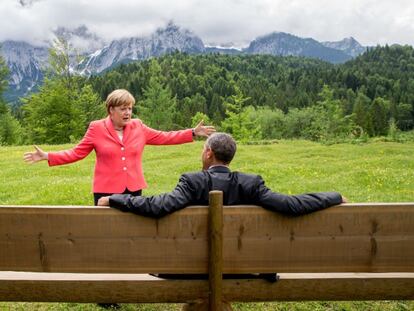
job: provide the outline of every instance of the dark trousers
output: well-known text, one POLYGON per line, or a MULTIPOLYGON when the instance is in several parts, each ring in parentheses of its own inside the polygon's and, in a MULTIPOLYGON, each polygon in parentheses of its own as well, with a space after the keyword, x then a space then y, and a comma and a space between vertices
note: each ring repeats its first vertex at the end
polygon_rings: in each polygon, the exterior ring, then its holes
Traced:
MULTIPOLYGON (((94 205, 97 206, 98 201, 101 197, 108 196, 112 195, 114 193, 94 193, 94 205)), ((142 190, 139 190, 131 192, 130 190, 126 189, 125 190, 122 194, 130 194, 134 196, 141 196, 142 192, 142 190)))
MULTIPOLYGON (((277 281, 280 277, 275 273, 258 273, 254 274, 223 274, 223 279, 263 279, 273 283, 277 281)), ((149 274, 160 278, 169 279, 180 279, 189 280, 187 279, 196 280, 207 280, 209 276, 207 275, 209 274, 149 274)))

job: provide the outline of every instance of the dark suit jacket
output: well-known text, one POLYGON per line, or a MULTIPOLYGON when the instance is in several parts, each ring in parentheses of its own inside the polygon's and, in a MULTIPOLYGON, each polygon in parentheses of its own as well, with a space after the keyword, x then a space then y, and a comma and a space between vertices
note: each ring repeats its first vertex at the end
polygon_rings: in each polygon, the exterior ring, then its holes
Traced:
POLYGON ((273 192, 265 186, 263 179, 258 175, 246 174, 238 172, 231 172, 228 167, 222 166, 215 166, 205 171, 182 174, 176 187, 172 192, 153 196, 145 197, 117 194, 110 196, 109 203, 111 207, 145 216, 158 218, 174 212, 190 205, 208 205, 209 201, 209 191, 214 190, 219 190, 223 191, 223 201, 224 205, 239 205, 244 204, 259 205, 267 209, 285 214, 294 215, 300 215, 326 208, 330 206, 339 204, 343 201, 340 194, 336 192, 329 192, 313 193, 298 195, 284 195, 279 193, 273 192))

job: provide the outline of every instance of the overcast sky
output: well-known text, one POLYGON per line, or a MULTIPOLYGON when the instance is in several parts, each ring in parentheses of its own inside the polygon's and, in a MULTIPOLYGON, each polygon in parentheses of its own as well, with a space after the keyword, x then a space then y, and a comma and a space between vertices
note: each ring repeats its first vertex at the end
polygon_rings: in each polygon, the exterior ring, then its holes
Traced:
POLYGON ((8 39, 28 41, 33 44, 38 44, 50 38, 53 30, 60 26, 71 28, 86 25, 90 31, 107 40, 133 36, 143 36, 153 32, 156 28, 165 26, 171 20, 179 26, 191 30, 202 39, 205 44, 222 44, 231 43, 239 47, 245 46, 256 37, 276 31, 286 32, 302 37, 311 37, 319 41, 336 41, 352 36, 364 45, 389 44, 397 43, 414 45, 414 1, 410 0, 253 0, 209 0, 205 1, 199 0, 96 0, 0 0, 0 42, 8 39))

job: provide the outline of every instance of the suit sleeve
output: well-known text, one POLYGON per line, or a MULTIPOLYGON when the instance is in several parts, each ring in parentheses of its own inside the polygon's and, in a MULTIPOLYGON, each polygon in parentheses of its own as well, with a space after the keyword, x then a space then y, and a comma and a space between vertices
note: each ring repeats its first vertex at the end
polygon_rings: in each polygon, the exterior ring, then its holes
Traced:
POLYGON ((48 152, 48 162, 49 166, 52 166, 66 164, 78 161, 86 157, 94 148, 94 136, 93 123, 91 123, 88 128, 84 136, 77 146, 71 149, 57 152, 48 152))
POLYGON ((120 209, 121 211, 134 213, 140 215, 156 218, 160 218, 168 214, 172 213, 192 204, 196 191, 195 187, 189 182, 189 178, 185 175, 182 175, 179 180, 178 184, 172 192, 147 197, 143 196, 134 196, 126 194, 115 194, 110 196, 109 201, 109 205, 114 208, 120 209))
POLYGON ((149 127, 142 123, 143 128, 146 138, 146 143, 150 145, 168 145, 188 143, 193 141, 192 130, 190 129, 175 131, 166 132, 153 129, 149 127))
POLYGON ((256 202, 260 205, 269 210, 295 216, 309 213, 342 203, 342 197, 340 193, 334 192, 326 192, 312 193, 297 195, 286 195, 271 191, 270 189, 265 186, 263 179, 259 176, 257 176, 257 185, 256 202))

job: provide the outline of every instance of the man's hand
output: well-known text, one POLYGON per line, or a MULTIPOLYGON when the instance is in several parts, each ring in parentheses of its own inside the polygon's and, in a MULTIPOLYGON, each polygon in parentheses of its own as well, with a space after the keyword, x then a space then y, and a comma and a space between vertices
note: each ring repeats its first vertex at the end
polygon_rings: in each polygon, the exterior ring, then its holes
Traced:
POLYGON ((40 161, 44 160, 48 160, 48 154, 42 150, 42 149, 35 145, 34 146, 34 147, 36 151, 34 152, 28 152, 24 154, 24 161, 31 164, 40 161))
POLYGON ((207 137, 211 135, 212 133, 216 132, 216 130, 214 126, 204 126, 204 122, 203 120, 194 128, 194 132, 195 136, 202 137, 207 137))
POLYGON ((348 199, 346 197, 342 196, 341 195, 342 199, 342 203, 348 203, 348 199))
POLYGON ((103 196, 105 197, 101 197, 98 201, 98 206, 109 206, 109 196, 103 196))

